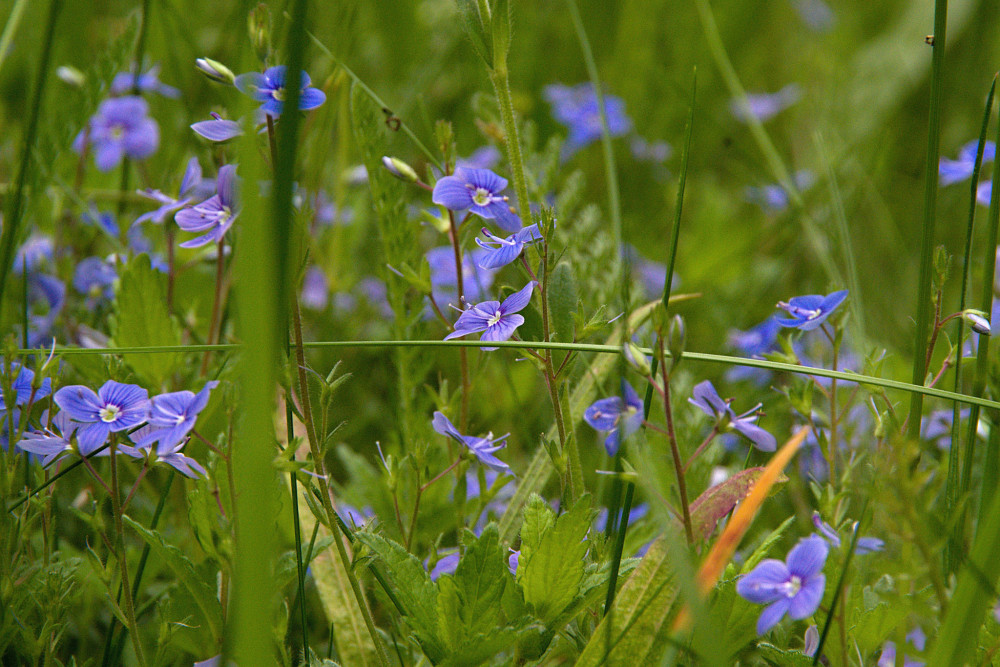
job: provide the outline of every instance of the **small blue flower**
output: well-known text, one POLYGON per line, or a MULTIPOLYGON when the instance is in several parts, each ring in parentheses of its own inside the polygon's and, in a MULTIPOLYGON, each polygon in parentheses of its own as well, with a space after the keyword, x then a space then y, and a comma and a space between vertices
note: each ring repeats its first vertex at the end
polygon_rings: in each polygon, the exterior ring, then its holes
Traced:
POLYGON ((622 396, 616 396, 598 400, 585 410, 584 418, 587 423, 596 430, 609 432, 604 444, 609 456, 614 456, 618 451, 621 442, 634 433, 643 425, 643 402, 629 383, 623 380, 621 384, 622 396))
POLYGON ((458 158, 455 166, 469 169, 493 169, 502 156, 500 152, 494 145, 487 145, 476 150, 466 158, 458 158))
POLYGON ((67 386, 60 389, 54 394, 54 401, 73 421, 79 424, 76 432, 80 455, 87 456, 104 444, 110 433, 133 428, 146 420, 149 412, 148 391, 136 385, 124 384, 109 380, 96 393, 88 387, 80 385, 67 386))
POLYGON ((190 126, 193 131, 200 136, 213 142, 222 142, 227 141, 243 134, 243 129, 239 122, 230 120, 223 119, 219 114, 212 112, 213 119, 211 120, 196 122, 190 126))
POLYGON ((509 203, 509 197, 499 194, 508 186, 508 181, 487 169, 470 169, 458 167, 453 175, 440 178, 435 185, 432 194, 432 201, 453 211, 462 211, 467 209, 485 219, 494 220, 504 231, 515 232, 521 229, 521 220, 509 203))
POLYGON ((758 635, 763 635, 779 622, 786 613, 794 620, 801 620, 813 614, 821 603, 825 587, 825 577, 822 572, 828 553, 828 546, 823 539, 814 534, 801 540, 789 553, 784 563, 775 559, 765 559, 753 570, 738 580, 736 588, 738 594, 753 603, 770 605, 761 613, 756 628, 758 635))
MULTIPOLYGON (((182 453, 184 444, 180 443, 170 447, 164 446, 166 442, 162 441, 155 449, 151 447, 134 447, 127 445, 120 445, 118 451, 122 454, 136 458, 145 460, 148 465, 154 465, 158 463, 169 465, 182 474, 192 479, 202 476, 207 476, 207 472, 204 467, 194 459, 182 453)), ((147 424, 129 434, 132 440, 154 437, 157 432, 161 430, 147 424)))
POLYGON ((150 399, 148 421, 150 430, 140 436, 134 433, 130 436, 139 448, 150 447, 155 441, 160 451, 172 450, 183 441, 194 426, 198 415, 208 403, 210 392, 218 385, 218 381, 210 381, 196 394, 187 390, 158 395, 150 399))
POLYGON ((793 0, 793 4, 803 22, 811 29, 817 32, 828 32, 833 26, 836 20, 836 16, 830 6, 823 0, 793 0))
POLYGON ((749 357, 757 357, 773 350, 777 344, 778 335, 782 327, 773 316, 746 331, 734 330, 729 333, 728 340, 730 345, 742 354, 749 357))
POLYGON ((177 98, 181 95, 178 89, 160 82, 158 78, 160 69, 159 65, 154 65, 146 72, 138 75, 128 72, 120 72, 113 79, 110 88, 110 92, 113 96, 131 94, 136 87, 140 93, 156 93, 169 98, 177 98))
POLYGON ((148 105, 144 99, 134 96, 109 98, 101 103, 96 114, 90 119, 88 130, 79 132, 73 144, 73 151, 82 154, 87 141, 94 147, 95 163, 99 171, 109 171, 118 165, 125 156, 134 159, 143 159, 153 154, 159 146, 159 131, 157 123, 148 116, 148 105))
MULTIPOLYGON (((891 641, 887 641, 884 645, 876 667, 893 667, 896 663, 896 647, 895 643, 891 641)), ((926 635, 919 626, 906 635, 907 643, 913 646, 917 651, 923 651, 926 644, 926 635)), ((904 667, 924 667, 925 662, 913 659, 904 654, 904 667)))
POLYGON ((498 473, 512 475, 512 472, 508 465, 494 456, 494 452, 498 451, 506 446, 506 435, 494 439, 491 432, 484 438, 462 435, 443 413, 436 411, 433 416, 432 425, 435 431, 443 435, 447 435, 466 447, 481 464, 498 473))
POLYGON ((848 294, 848 290, 841 290, 825 296, 819 295, 808 295, 790 298, 789 302, 779 302, 776 307, 784 309, 792 317, 788 318, 776 318, 776 321, 784 327, 795 328, 806 331, 818 328, 837 307, 843 303, 848 294))
POLYGON ((324 310, 329 302, 330 288, 325 274, 318 266, 310 266, 307 270, 303 279, 303 283, 300 295, 300 301, 303 306, 315 310, 324 310))
POLYGON ((214 242, 219 243, 239 215, 236 169, 235 165, 225 165, 219 169, 217 180, 217 193, 208 199, 194 206, 178 211, 175 215, 175 221, 182 230, 190 232, 208 232, 201 236, 179 244, 184 248, 195 248, 214 242))
POLYGON ((109 301, 114 295, 113 285, 118 276, 113 264, 98 257, 88 257, 81 261, 77 266, 74 272, 73 286, 81 294, 87 296, 86 303, 89 310, 97 306, 99 302, 109 301))
MULTIPOLYGON (((510 295, 501 303, 497 301, 488 301, 482 302, 462 312, 455 324, 455 331, 447 335, 444 340, 448 340, 472 333, 483 332, 480 340, 494 342, 509 340, 516 328, 524 323, 524 318, 517 313, 529 304, 535 283, 531 281, 521 290, 510 295)), ((496 350, 496 347, 482 347, 484 351, 496 350)))
MULTIPOLYGON (((25 433, 17 444, 17 448, 36 455, 44 457, 41 462, 42 466, 46 467, 58 459, 70 454, 73 450, 72 438, 74 433, 79 425, 71 420, 67 412, 60 412, 52 418, 51 425, 45 426, 40 430, 29 431, 25 433)), ((48 423, 48 410, 42 414, 41 421, 43 425, 48 423)))
POLYGON ((476 243, 487 252, 479 261, 479 266, 484 269, 497 269, 515 261, 521 253, 525 245, 542 240, 537 224, 533 224, 504 239, 494 235, 487 228, 482 228, 482 233, 487 238, 486 242, 476 237, 476 243))
POLYGON ((768 452, 776 450, 776 439, 769 433, 755 424, 760 404, 740 415, 736 415, 730 406, 729 402, 722 400, 710 380, 705 380, 694 387, 693 393, 694 397, 687 400, 715 420, 720 433, 731 431, 735 431, 745 436, 760 450, 768 452))
MULTIPOLYGON (((775 213, 785 210, 790 202, 790 196, 787 190, 781 184, 772 184, 759 187, 746 187, 744 195, 745 199, 775 213)), ((796 187, 800 192, 812 186, 815 180, 814 174, 807 170, 799 170, 791 177, 796 187)))
MULTIPOLYGON (((430 269, 430 279, 434 298, 440 304, 455 302, 457 298, 457 275, 453 247, 449 245, 434 248, 427 252, 426 256, 430 269)), ((475 248, 470 252, 464 253, 462 259, 462 274, 465 299, 473 302, 485 297, 493 284, 497 269, 484 269, 478 265, 485 258, 487 251, 480 248, 475 248)))
POLYGON ((989 207, 992 194, 992 181, 988 180, 984 180, 978 184, 976 192, 976 199, 978 204, 989 207))
POLYGON ((147 189, 139 192, 139 194, 160 203, 160 207, 138 217, 133 224, 133 227, 147 221, 151 221, 157 224, 162 224, 168 216, 173 214, 196 198, 209 197, 214 192, 215 186, 213 182, 202 177, 202 170, 196 157, 192 157, 187 164, 180 186, 179 198, 170 197, 159 190, 147 189))
MULTIPOLYGON (((812 519, 814 525, 821 535, 835 548, 839 548, 842 542, 839 533, 823 520, 818 512, 814 512, 812 519)), ((885 545, 883 540, 873 537, 859 537, 855 547, 855 555, 861 555, 884 550, 885 545)))
MULTIPOLYGON (((977 138, 967 143, 960 148, 957 159, 953 160, 946 157, 941 157, 939 163, 939 185, 943 187, 969 179, 973 174, 979 143, 977 138)), ((994 142, 988 140, 984 145, 982 163, 985 164, 995 160, 996 146, 994 142)))
MULTIPOLYGON (((262 74, 258 72, 253 72, 240 75, 235 78, 235 86, 242 92, 257 101, 265 103, 260 107, 265 113, 273 117, 280 116, 283 110, 284 101, 288 96, 286 89, 287 69, 284 65, 269 68, 262 74)), ((324 103, 326 98, 325 93, 318 89, 310 86, 310 77, 306 72, 301 71, 300 86, 299 110, 310 110, 318 107, 324 103)))
MULTIPOLYGON (((586 82, 572 87, 559 84, 547 85, 543 92, 552 109, 553 117, 568 128, 569 132, 564 149, 564 160, 574 152, 600 139, 602 134, 602 128, 597 96, 593 84, 586 82)), ((604 108, 611 137, 623 136, 631 130, 632 124, 625 111, 625 102, 619 97, 604 94, 604 108)))
MULTIPOLYGON (((460 561, 460 556, 459 552, 455 551, 439 557, 435 564, 428 574, 432 581, 436 581, 441 576, 454 574, 460 561)), ((429 563, 429 559, 425 563, 425 568, 429 563)))
POLYGON ((0 372, 9 377, 13 376, 11 383, 11 390, 14 397, 13 403, 8 403, 3 394, 2 384, 0 387, 0 419, 4 418, 8 409, 13 405, 24 407, 30 401, 35 402, 51 394, 51 378, 45 378, 32 397, 32 386, 35 375, 32 370, 16 362, 6 364, 0 358, 0 372))
POLYGON ((761 121, 766 121, 797 102, 802 96, 800 87, 796 83, 791 83, 774 93, 748 94, 745 99, 733 99, 730 103, 730 109, 733 116, 743 122, 747 122, 751 117, 755 117, 761 121))

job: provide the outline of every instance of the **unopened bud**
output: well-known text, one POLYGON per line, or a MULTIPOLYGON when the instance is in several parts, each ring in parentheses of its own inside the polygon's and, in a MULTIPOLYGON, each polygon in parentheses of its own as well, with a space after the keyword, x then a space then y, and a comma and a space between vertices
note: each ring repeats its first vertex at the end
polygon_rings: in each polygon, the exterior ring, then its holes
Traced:
POLYGON ((686 338, 686 329, 683 318, 679 315, 675 315, 672 319, 670 323, 666 341, 668 350, 671 356, 671 369, 677 365, 681 358, 685 348, 686 338))
POLYGON ((265 63, 270 53, 271 16, 268 6, 263 3, 259 3, 250 13, 248 17, 248 30, 251 43, 259 59, 265 63))
POLYGON ((57 67, 56 74, 59 79, 68 85, 79 88, 85 84, 86 78, 83 72, 73 66, 64 66, 57 67))
POLYGON ((975 332, 987 336, 991 334, 991 322, 983 316, 980 311, 967 310, 963 312, 963 316, 975 332))
POLYGON ((623 353, 630 366, 644 376, 649 377, 652 373, 650 362, 646 355, 642 351, 635 343, 629 341, 623 345, 623 353))
POLYGON ((383 165, 387 171, 397 178, 405 182, 414 183, 420 179, 414 169, 407 163, 395 157, 383 156, 382 161, 383 165))
POLYGON ((206 58, 198 58, 196 61, 196 68, 211 80, 228 85, 234 85, 235 75, 231 70, 220 62, 206 58))

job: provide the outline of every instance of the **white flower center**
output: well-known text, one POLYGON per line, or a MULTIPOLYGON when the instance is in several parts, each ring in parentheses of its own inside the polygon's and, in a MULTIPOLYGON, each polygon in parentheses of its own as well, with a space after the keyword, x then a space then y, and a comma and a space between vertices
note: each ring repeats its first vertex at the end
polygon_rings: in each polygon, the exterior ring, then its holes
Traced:
POLYGON ((491 327, 495 326, 502 318, 502 312, 499 310, 497 310, 494 315, 490 317, 487 324, 491 327))
POLYGON ((802 581, 800 577, 796 575, 792 575, 789 580, 783 586, 785 597, 792 598, 796 596, 802 587, 802 581))
POLYGON ((491 192, 484 188, 479 187, 475 189, 472 195, 473 202, 479 206, 485 206, 489 204, 494 200, 491 192))
POLYGON ((121 407, 114 405, 107 405, 98 412, 101 420, 106 423, 111 423, 117 420, 121 412, 121 407))

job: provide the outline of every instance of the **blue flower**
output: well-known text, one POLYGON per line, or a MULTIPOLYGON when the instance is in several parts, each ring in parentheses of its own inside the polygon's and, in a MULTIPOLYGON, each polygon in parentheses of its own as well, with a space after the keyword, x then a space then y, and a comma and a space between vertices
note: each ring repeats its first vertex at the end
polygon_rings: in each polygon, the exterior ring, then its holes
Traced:
MULTIPOLYGON (((45 426, 40 430, 26 432, 17 444, 17 448, 42 457, 41 465, 47 466, 73 451, 72 437, 79 425, 71 420, 67 412, 61 412, 52 417, 50 425, 45 426)), ((41 421, 43 425, 48 423, 48 410, 42 414, 41 421)))
MULTIPOLYGON (((459 552, 455 551, 439 557, 435 564, 428 574, 432 581, 436 581, 440 576, 454 574, 460 561, 460 556, 459 552)), ((429 559, 425 563, 425 568, 429 563, 429 559)))
POLYGON ((175 221, 182 230, 190 232, 208 232, 197 238, 181 243, 179 247, 190 248, 200 247, 211 242, 220 242, 239 214, 236 169, 235 165, 225 165, 219 169, 217 180, 217 193, 208 199, 194 206, 178 211, 175 216, 175 221))
POLYGON ((202 170, 196 157, 192 157, 187 164, 180 186, 179 198, 170 197, 159 190, 147 189, 139 192, 139 194, 160 203, 160 207, 138 217, 133 224, 133 227, 147 221, 151 221, 157 224, 162 224, 169 215, 173 214, 179 209, 188 204, 194 199, 200 197, 210 197, 215 188, 214 183, 202 177, 202 170))
POLYGON ((149 412, 148 391, 136 385, 124 384, 109 380, 96 393, 86 386, 76 385, 61 388, 54 394, 54 401, 73 421, 79 424, 76 433, 80 455, 87 456, 104 444, 110 433, 133 428, 146 420, 149 412))
POLYGON ((110 94, 115 95, 131 94, 132 89, 137 88, 139 92, 150 93, 156 93, 169 98, 176 98, 180 96, 180 92, 177 88, 161 83, 158 78, 160 69, 159 65, 154 65, 145 73, 136 75, 130 72, 120 72, 113 79, 110 88, 110 94))
POLYGON ((782 327, 773 316, 746 331, 734 330, 729 333, 728 340, 730 345, 742 354, 749 357, 757 357, 773 350, 777 344, 778 334, 782 327))
POLYGON ((493 438, 491 432, 484 438, 462 435, 443 413, 436 411, 433 416, 432 425, 435 431, 443 435, 447 435, 466 447, 481 464, 494 471, 501 474, 513 474, 508 465, 495 457, 493 453, 506 446, 506 435, 499 438, 493 438))
MULTIPOLYGON (((787 190, 781 184, 771 184, 758 187, 746 187, 744 195, 746 200, 773 212, 780 212, 786 209, 790 202, 790 196, 787 190)), ((807 170, 798 170, 792 177, 795 186, 800 192, 807 189, 816 181, 813 173, 807 170)))
MULTIPOLYGON (((260 108, 267 114, 274 117, 280 116, 283 110, 284 101, 288 96, 286 90, 287 68, 283 65, 268 68, 263 74, 257 72, 253 72, 240 75, 235 78, 235 86, 242 92, 257 101, 265 103, 260 108)), ((299 110, 310 110, 318 107, 324 103, 326 98, 325 93, 318 89, 310 86, 310 76, 302 70, 300 80, 300 87, 299 110)))
POLYGON ((745 99, 733 99, 730 103, 730 110, 734 117, 746 123, 752 116, 764 122, 795 103, 801 98, 801 89, 797 84, 791 83, 774 93, 747 94, 745 99))
MULTIPOLYGON (((444 340, 448 340, 472 333, 483 332, 480 340, 494 342, 509 340, 516 328, 524 323, 524 318, 517 313, 529 304, 535 282, 531 281, 521 290, 510 295, 501 303, 497 301, 488 301, 482 302, 462 312, 455 324, 455 331, 447 335, 444 340)), ((482 347, 484 351, 496 350, 496 347, 482 347)))
POLYGON ((604 444, 609 456, 614 456, 617 452, 621 442, 640 428, 643 422, 643 402, 629 383, 622 379, 621 386, 623 397, 616 396, 598 400, 585 410, 584 418, 587 423, 596 430, 609 432, 604 444))
POLYGON ((476 237, 476 243, 485 250, 486 254, 481 256, 478 265, 484 269, 497 269, 515 261, 522 252, 524 245, 542 240, 537 224, 533 224, 504 239, 494 235, 487 228, 482 228, 482 233, 487 238, 486 242, 476 237))
POLYGON ((87 141, 94 147, 95 163, 99 171, 107 172, 114 168, 127 156, 132 159, 143 159, 153 154, 159 146, 159 132, 157 123, 148 116, 148 105, 144 99, 134 96, 109 98, 101 103, 96 114, 90 119, 88 129, 79 133, 73 144, 73 150, 82 154, 87 141))
POLYGON ((501 158, 501 153, 494 145, 487 145, 476 150, 466 158, 458 158, 456 161, 456 167, 475 169, 492 169, 501 158))
MULTIPOLYGON (((440 304, 454 302, 457 298, 457 276, 453 247, 449 245, 436 247, 427 252, 426 256, 430 269, 430 279, 434 298, 440 304)), ((479 264, 486 256, 486 249, 476 248, 462 255, 462 274, 465 300, 476 301, 486 296, 494 281, 496 269, 482 269, 479 264)))
MULTIPOLYGON (((895 643, 891 641, 887 641, 884 645, 876 667, 893 667, 896 663, 896 647, 895 643)), ((923 651, 926 644, 926 635, 919 626, 906 635, 907 643, 913 646, 917 651, 923 651)), ((912 659, 904 655, 903 667, 924 667, 925 662, 912 659)))
POLYGON ((196 122, 190 126, 193 131, 200 136, 213 142, 222 142, 227 141, 243 134, 243 129, 239 122, 230 120, 223 119, 219 114, 212 112, 213 120, 196 122))
MULTIPOLYGON (((602 132, 602 128, 597 96, 593 84, 586 82, 572 87, 559 84, 555 84, 545 87, 544 94, 552 108, 553 117, 568 128, 569 132, 564 149, 564 159, 576 151, 600 139, 602 132)), ((631 130, 632 124, 625 111, 625 102, 619 97, 604 94, 604 109, 608 124, 609 134, 613 137, 625 135, 631 130)))
POLYGON ((81 261, 77 266, 74 272, 73 286, 81 294, 87 296, 86 303, 88 309, 93 309, 100 302, 110 300, 114 295, 113 283, 118 278, 114 265, 98 257, 88 257, 81 261))
POLYGON ((789 553, 784 563, 775 559, 765 559, 754 570, 740 578, 736 585, 737 593, 752 603, 769 605, 760 615, 756 628, 758 635, 763 635, 779 622, 786 613, 794 620, 801 620, 813 614, 821 603, 825 587, 825 576, 821 573, 828 554, 828 546, 823 539, 815 535, 802 539, 789 553))
MULTIPOLYGON (((939 163, 939 185, 943 187, 969 179, 973 174, 979 142, 975 139, 967 143, 960 148, 957 159, 953 160, 946 157, 941 157, 939 163)), ((996 152, 996 146, 994 142, 988 140, 984 145, 982 162, 985 164, 994 160, 996 152)))
POLYGON ((495 220, 504 231, 515 232, 521 228, 521 220, 509 203, 509 197, 499 194, 508 186, 508 181, 487 169, 470 169, 458 167, 452 176, 446 176, 438 180, 432 192, 432 201, 453 211, 462 211, 467 209, 485 219, 495 220))
MULTIPOLYGON (((207 476, 207 471, 194 459, 182 453, 183 442, 168 447, 169 441, 163 439, 154 450, 151 446, 139 447, 134 447, 127 445, 120 445, 118 451, 122 454, 137 458, 144 459, 148 465, 163 463, 172 467, 182 474, 192 479, 201 476, 207 476)), ((163 430, 147 424, 129 434, 132 441, 140 440, 155 439, 157 434, 163 430)))
MULTIPOLYGON (((841 539, 839 533, 823 520, 818 512, 814 512, 812 519, 814 525, 823 537, 835 548, 841 547, 841 539)), ((859 537, 855 547, 855 554, 861 555, 884 550, 884 541, 875 537, 859 537)))
POLYGON ((158 395, 150 399, 148 420, 149 430, 140 436, 133 432, 131 439, 140 448, 148 447, 156 442, 160 451, 172 450, 183 441, 194 426, 198 415, 208 403, 210 392, 218 385, 218 381, 210 381, 196 394, 187 390, 158 395))
POLYGON ((0 358, 0 372, 9 377, 13 376, 11 383, 11 389, 14 399, 12 403, 8 403, 3 393, 2 385, 0 388, 0 419, 5 418, 6 412, 13 405, 25 407, 30 401, 34 403, 47 396, 51 393, 51 378, 45 378, 32 396, 33 390, 32 386, 35 374, 32 370, 16 362, 5 363, 0 358))
POLYGON ((793 3, 802 21, 811 29, 818 32, 826 32, 830 30, 835 22, 836 18, 832 9, 824 0, 793 0, 793 3))
POLYGON ((329 301, 330 290, 325 273, 318 267, 314 265, 308 268, 303 279, 303 283, 300 295, 300 301, 303 306, 315 310, 321 310, 325 309, 329 301))
POLYGON ((760 404, 740 415, 736 415, 730 406, 729 402, 722 400, 710 380, 705 380, 694 387, 693 393, 694 397, 687 400, 716 421, 718 432, 735 431, 745 436, 760 450, 769 452, 776 450, 776 439, 769 433, 755 424, 760 404))
POLYGON ((795 328, 806 331, 818 328, 827 318, 846 298, 848 294, 848 290, 841 290, 825 296, 819 295, 808 295, 790 298, 789 302, 778 302, 777 307, 785 310, 792 317, 788 318, 776 318, 776 321, 784 327, 795 328))

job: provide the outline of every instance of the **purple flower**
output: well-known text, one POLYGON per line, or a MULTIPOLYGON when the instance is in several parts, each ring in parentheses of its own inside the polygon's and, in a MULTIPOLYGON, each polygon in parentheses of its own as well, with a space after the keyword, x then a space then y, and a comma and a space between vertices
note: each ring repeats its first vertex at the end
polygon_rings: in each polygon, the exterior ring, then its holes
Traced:
MULTIPOLYGON (((841 547, 841 539, 839 533, 823 520, 818 512, 814 512, 812 519, 814 525, 822 536, 835 548, 841 547)), ((855 547, 855 555, 863 555, 874 552, 884 550, 884 541, 878 538, 872 537, 859 537, 855 547)))
POLYGON ((992 181, 988 180, 984 180, 978 184, 976 192, 976 199, 978 204, 989 207, 992 193, 992 181))
MULTIPOLYGON (((883 649, 877 664, 878 667, 893 667, 896 663, 896 649, 895 642, 888 641, 883 645, 883 649)), ((906 641, 918 651, 923 651, 926 644, 926 638, 925 634, 921 628, 917 627, 906 635, 906 641)), ((911 659, 904 654, 904 667, 924 667, 925 662, 911 659)))
MULTIPOLYGON (((207 476, 207 471, 194 459, 182 453, 183 443, 169 445, 169 441, 165 439, 160 441, 155 450, 149 446, 132 447, 127 445, 121 445, 118 450, 123 454, 136 458, 146 459, 148 465, 163 463, 172 467, 182 474, 190 478, 196 478, 200 476, 207 476)), ((130 434, 131 441, 144 440, 155 441, 157 435, 166 429, 158 429, 148 424, 136 430, 130 434)))
MULTIPOLYGON (((494 342, 509 340, 516 328, 524 323, 524 318, 517 313, 529 304, 535 281, 531 281, 521 290, 510 295, 501 303, 497 301, 484 301, 462 312, 455 324, 455 331, 447 335, 444 340, 448 340, 472 333, 483 332, 480 340, 494 342)), ((496 347, 483 347, 482 350, 489 351, 497 349, 496 347)))
POLYGON ((520 554, 520 550, 516 550, 510 549, 510 554, 508 558, 508 566, 509 570, 512 575, 516 575, 519 563, 520 554))
POLYGON ((175 220, 181 229, 188 232, 208 232, 197 238, 181 243, 179 247, 190 248, 200 247, 211 242, 220 242, 239 214, 236 169, 235 165, 225 165, 219 169, 217 180, 217 193, 205 201, 176 213, 175 220))
POLYGON ((740 415, 735 414, 728 401, 723 401, 710 381, 705 380, 694 387, 693 393, 694 397, 687 400, 716 421, 718 432, 735 431, 745 436, 760 450, 768 452, 776 450, 776 439, 769 433, 755 424, 760 404, 740 415))
POLYGON ((823 539, 814 534, 801 540, 789 553, 784 563, 775 559, 765 559, 754 570, 740 578, 736 586, 737 593, 752 603, 770 605, 761 613, 756 628, 758 635, 763 635, 779 622, 786 613, 794 620, 801 620, 814 613, 822 600, 825 587, 825 576, 821 573, 828 554, 828 546, 823 539))
MULTIPOLYGON (((780 212, 786 209, 790 202, 790 196, 785 187, 779 184, 771 184, 758 187, 747 187, 744 194, 745 200, 759 205, 763 208, 775 212, 780 212)), ((808 189, 816 181, 813 173, 807 170, 798 170, 792 177, 795 187, 800 191, 808 189)))
POLYGON ((476 243, 487 252, 479 261, 479 266, 484 269, 496 269, 504 266, 516 260, 521 253, 525 245, 542 240, 537 224, 533 224, 504 239, 492 234, 488 229, 482 228, 482 234, 488 239, 484 241, 476 237, 476 243))
POLYGON ((77 266, 74 272, 73 286, 81 294, 85 295, 88 309, 93 309, 99 302, 110 300, 114 295, 113 282, 118 278, 114 265, 107 261, 98 257, 88 257, 81 261, 77 266))
POLYGON ((734 330, 729 333, 728 340, 730 345, 742 354, 749 357, 757 357, 773 350, 777 343, 778 334, 782 327, 773 316, 746 331, 734 330))
POLYGON ((133 228, 138 225, 148 220, 161 225, 167 217, 191 202, 194 198, 211 196, 215 186, 211 181, 202 178, 202 170, 197 158, 192 157, 188 163, 180 185, 179 198, 170 197, 159 190, 147 189, 138 193, 160 203, 160 207, 137 218, 133 224, 133 228))
POLYGON ((124 384, 109 380, 96 393, 86 386, 78 385, 63 387, 54 394, 54 401, 75 422, 80 423, 76 431, 80 454, 86 456, 100 447, 107 439, 109 434, 132 428, 146 420, 149 412, 148 391, 136 385, 124 384))
POLYGON ((510 206, 508 197, 500 194, 508 185, 508 181, 487 169, 470 169, 459 167, 452 176, 447 176, 437 180, 432 193, 432 201, 453 211, 462 211, 467 209, 485 219, 495 220, 504 231, 515 232, 521 228, 521 221, 514 209, 510 206))
POLYGON ((494 439, 491 432, 484 438, 462 435, 443 413, 436 411, 433 416, 432 425, 435 431, 443 435, 447 435, 466 447, 482 465, 500 474, 513 474, 508 465, 492 454, 506 446, 506 435, 499 438, 494 439))
MULTIPOLYGON (((451 245, 437 247, 427 251, 426 256, 430 269, 430 279, 435 300, 440 304, 452 302, 457 298, 457 275, 453 249, 451 245)), ((462 260, 462 274, 465 300, 475 301, 485 296, 491 287, 496 273, 496 269, 485 269, 478 265, 485 259, 487 251, 480 248, 475 248, 470 252, 464 253, 462 260)))
MULTIPOLYGON (((19 449, 44 457, 40 463, 44 466, 48 466, 54 461, 73 451, 72 436, 78 425, 70 420, 69 415, 65 412, 60 412, 53 417, 50 425, 40 430, 26 432, 17 444, 19 449)), ((43 425, 48 422, 48 411, 42 414, 41 420, 43 425)))
POLYGON ((620 444, 629 436, 634 433, 643 425, 643 402, 629 383, 622 379, 621 386, 623 397, 616 396, 598 400, 585 410, 584 419, 594 430, 610 432, 605 440, 605 447, 609 456, 614 456, 618 451, 620 444))
MULTIPOLYGON (((246 73, 235 77, 235 86, 242 92, 257 101, 265 103, 260 108, 267 114, 274 117, 280 116, 283 110, 284 101, 288 96, 286 89, 287 69, 284 65, 269 68, 262 74, 258 72, 246 73)), ((318 107, 324 103, 326 98, 325 93, 318 89, 310 86, 310 76, 302 70, 300 80, 300 87, 299 110, 310 110, 318 107)))
POLYGON ((326 308, 329 300, 329 287, 325 273, 318 266, 310 266, 307 270, 304 277, 300 298, 301 305, 314 310, 322 310, 326 308))
MULTIPOLYGON (((602 128, 597 96, 593 84, 586 82, 571 87, 560 84, 547 85, 543 92, 552 109, 553 117, 569 129, 563 155, 564 160, 576 151, 600 139, 602 134, 602 128)), ((608 125, 609 133, 612 137, 623 136, 631 130, 632 124, 625 111, 625 102, 619 97, 604 94, 604 109, 608 125)))
POLYGON ((51 378, 45 378, 32 397, 32 386, 35 374, 31 369, 23 366, 17 362, 5 363, 0 358, 0 372, 9 377, 13 376, 11 383, 11 389, 14 399, 12 403, 8 403, 3 393, 2 385, 0 385, 0 419, 5 418, 6 411, 13 405, 25 407, 30 401, 35 402, 51 394, 51 378))
POLYGON ((456 161, 456 167, 460 167, 474 169, 492 169, 501 158, 501 153, 494 145, 487 145, 476 150, 466 158, 458 158, 456 161))
POLYGON ((176 98, 180 96, 180 92, 177 88, 161 83, 158 78, 160 69, 159 65, 154 65, 145 73, 136 75, 130 72, 120 72, 113 79, 110 88, 111 95, 121 95, 130 94, 134 89, 146 93, 156 93, 169 98, 176 98))
POLYGON ((730 111, 736 119, 746 123, 753 116, 764 122, 795 103, 801 98, 801 89, 797 84, 791 83, 774 93, 747 94, 745 99, 733 99, 730 103, 730 111))
POLYGON ((790 298, 789 302, 779 302, 776 307, 786 310, 791 318, 776 318, 776 321, 784 327, 795 328, 806 331, 818 328, 827 318, 846 298, 848 294, 848 290, 841 290, 825 296, 819 295, 808 295, 790 298))
POLYGON ((94 147, 95 163, 98 169, 104 172, 109 171, 118 165, 125 156, 134 159, 143 159, 151 155, 156 151, 159 141, 159 132, 157 123, 148 116, 148 105, 144 99, 134 96, 128 96, 108 99, 101 103, 96 114, 89 120, 89 129, 78 134, 73 144, 73 150, 79 153, 83 152, 86 140, 94 147))
MULTIPOLYGON (((430 571, 429 576, 432 581, 436 581, 441 575, 452 574, 456 571, 460 559, 460 555, 457 551, 440 557, 430 571)), ((429 564, 429 560, 425 562, 425 567, 429 564)))
POLYGON ((196 394, 187 390, 158 395, 150 399, 148 420, 149 430, 140 436, 133 432, 131 439, 139 448, 148 447, 157 441, 159 451, 171 450, 181 443, 194 426, 198 415, 208 403, 210 392, 218 385, 218 381, 210 381, 196 394))
MULTIPOLYGON (((969 179, 973 174, 979 142, 977 138, 960 147, 957 159, 953 160, 942 156, 939 162, 939 185, 943 187, 969 179)), ((994 142, 988 140, 984 145, 982 161, 984 164, 995 160, 996 146, 994 142)))

